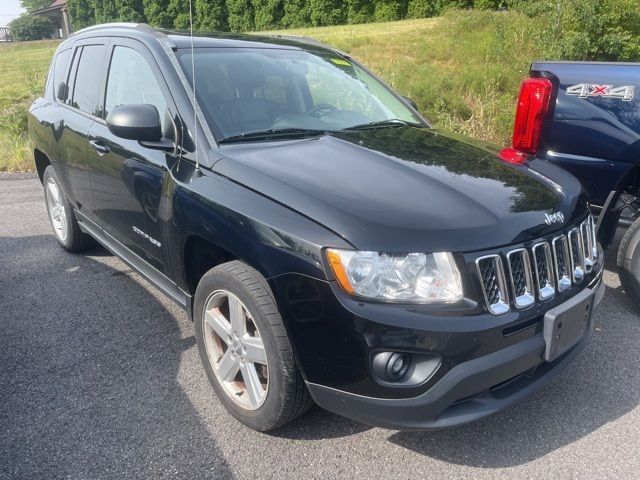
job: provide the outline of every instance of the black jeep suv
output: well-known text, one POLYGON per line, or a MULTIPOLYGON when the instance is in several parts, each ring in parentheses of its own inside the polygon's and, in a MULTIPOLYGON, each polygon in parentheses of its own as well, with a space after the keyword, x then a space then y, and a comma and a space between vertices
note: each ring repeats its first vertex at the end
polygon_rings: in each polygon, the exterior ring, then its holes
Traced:
POLYGON ((199 352, 213 389, 226 408, 241 422, 257 430, 274 429, 301 414, 313 403, 364 423, 402 429, 437 428, 463 423, 498 411, 548 382, 582 350, 592 330, 591 312, 601 297, 602 256, 581 185, 572 176, 546 161, 509 154, 432 129, 409 100, 400 97, 349 56, 308 39, 229 35, 195 37, 158 32, 145 25, 113 24, 85 29, 62 43, 55 54, 43 94, 29 110, 29 133, 56 240, 67 251, 80 251, 98 240, 187 310, 194 320, 199 352))

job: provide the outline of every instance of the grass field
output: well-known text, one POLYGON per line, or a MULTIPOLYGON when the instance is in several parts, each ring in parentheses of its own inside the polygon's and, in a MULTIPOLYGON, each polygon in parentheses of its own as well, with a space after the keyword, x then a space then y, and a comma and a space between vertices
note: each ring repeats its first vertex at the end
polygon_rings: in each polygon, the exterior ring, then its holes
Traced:
MULTIPOLYGON (((471 11, 467 12, 453 12, 444 17, 384 23, 289 30, 285 32, 268 32, 310 36, 344 50, 370 68, 402 94, 414 98, 422 111, 436 126, 497 144, 509 143, 515 100, 519 83, 526 75, 530 62, 541 55, 531 34, 535 29, 534 20, 512 13, 471 11)), ((24 132, 27 108, 34 97, 41 91, 49 62, 57 43, 52 41, 0 45, 0 171, 19 171, 31 168, 31 156, 26 147, 24 132)))
POLYGON ((26 112, 31 102, 42 90, 48 67, 58 41, 39 41, 37 42, 11 43, 0 43, 0 171, 24 171, 32 168, 32 162, 31 155, 26 145, 25 131, 26 125, 26 112))

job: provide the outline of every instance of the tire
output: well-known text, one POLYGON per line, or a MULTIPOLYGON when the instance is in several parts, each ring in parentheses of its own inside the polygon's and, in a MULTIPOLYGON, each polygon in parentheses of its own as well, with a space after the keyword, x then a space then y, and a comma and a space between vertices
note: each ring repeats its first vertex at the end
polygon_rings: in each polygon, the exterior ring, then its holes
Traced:
POLYGON ((628 228, 623 237, 620 244, 617 255, 617 264, 620 278, 623 288, 635 304, 636 308, 640 309, 640 217, 628 228))
POLYGON ((43 183, 46 207, 50 222, 53 230, 54 236, 62 248, 70 252, 79 252, 94 246, 95 243, 92 237, 82 232, 78 224, 72 205, 62 187, 52 166, 50 164, 45 170, 43 176, 43 183))
POLYGON ((262 432, 277 429, 306 412, 313 403, 295 361, 291 345, 269 285, 261 274, 242 261, 231 261, 209 270, 201 279, 196 290, 194 302, 194 318, 197 343, 200 356, 212 388, 226 409, 238 420, 249 428, 262 432), (247 378, 260 381, 259 387, 249 388, 247 378), (263 351, 255 346, 262 343, 263 351), (232 312, 242 312, 239 317, 232 312))

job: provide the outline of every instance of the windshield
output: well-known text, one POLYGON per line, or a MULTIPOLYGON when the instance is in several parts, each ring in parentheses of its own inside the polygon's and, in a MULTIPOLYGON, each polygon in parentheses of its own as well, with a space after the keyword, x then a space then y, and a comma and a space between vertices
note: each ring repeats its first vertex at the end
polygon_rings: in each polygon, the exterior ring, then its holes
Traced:
MULTIPOLYGON (((424 126, 425 122, 379 81, 356 64, 336 54, 314 53, 296 50, 281 49, 197 48, 194 52, 197 99, 212 129, 223 139, 263 131, 335 131, 392 120, 424 126)), ((178 57, 188 81, 192 83, 192 55, 190 50, 178 51, 178 57)))

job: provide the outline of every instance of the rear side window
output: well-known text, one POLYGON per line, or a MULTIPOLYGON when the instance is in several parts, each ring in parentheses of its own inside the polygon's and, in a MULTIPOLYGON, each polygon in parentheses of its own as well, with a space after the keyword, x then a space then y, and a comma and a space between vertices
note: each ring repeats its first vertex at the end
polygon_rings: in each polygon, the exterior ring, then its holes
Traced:
POLYGON ((89 45, 83 47, 76 74, 72 102, 72 106, 80 110, 95 116, 100 116, 99 99, 100 89, 103 79, 103 72, 104 58, 106 51, 106 46, 102 45, 89 45))
POLYGON ((53 98, 56 98, 59 86, 62 82, 66 82, 67 78, 68 66, 71 50, 67 49, 59 52, 55 59, 53 70, 52 81, 52 90, 53 98))
POLYGON ((137 104, 151 104, 157 108, 163 127, 164 127, 167 104, 159 84, 150 66, 142 55, 137 51, 127 47, 118 46, 114 49, 109 71, 105 102, 105 117, 115 107, 122 105, 137 104))

